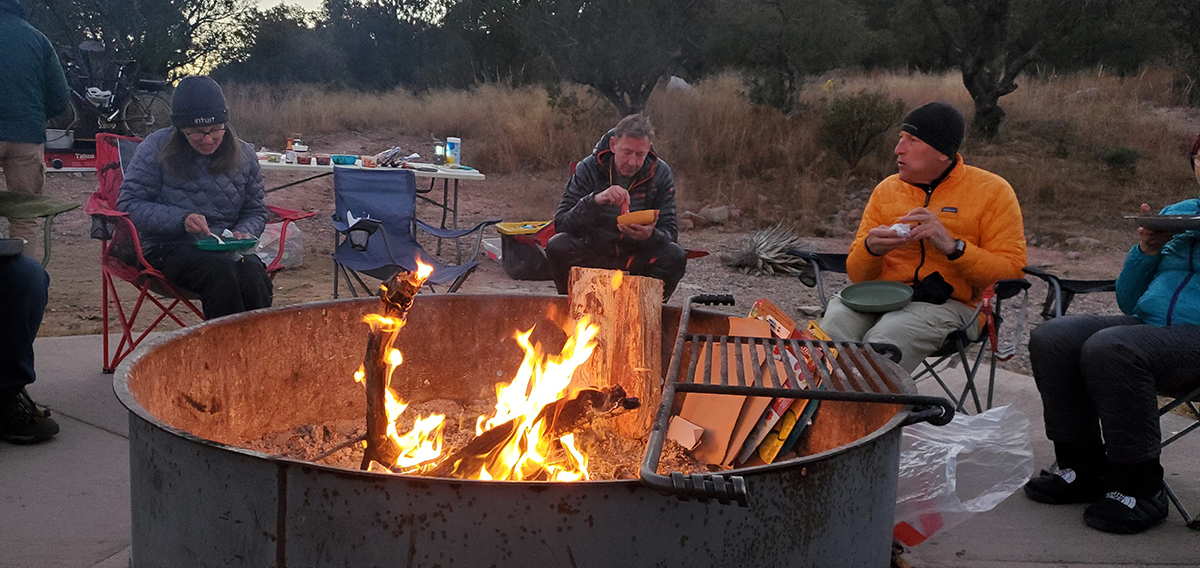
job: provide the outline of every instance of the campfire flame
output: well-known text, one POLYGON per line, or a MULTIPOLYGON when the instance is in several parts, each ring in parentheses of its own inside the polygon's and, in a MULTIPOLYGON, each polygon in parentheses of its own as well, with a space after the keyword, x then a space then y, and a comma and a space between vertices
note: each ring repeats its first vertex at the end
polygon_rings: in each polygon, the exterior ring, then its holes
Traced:
MULTIPOLYGON (((586 455, 576 447, 573 434, 550 436, 554 414, 541 415, 544 408, 567 395, 574 370, 589 358, 596 347, 597 328, 584 317, 569 335, 561 353, 553 355, 544 354, 541 344, 532 344, 530 339, 533 329, 516 333, 515 338, 525 353, 524 360, 511 382, 496 384, 497 402, 492 417, 479 416, 476 422, 476 436, 503 424, 512 431, 485 456, 471 456, 483 464, 478 471, 454 476, 485 480, 532 480, 573 481, 588 479, 586 455)), ((411 429, 401 435, 395 424, 409 406, 387 386, 384 404, 387 417, 387 436, 394 444, 399 453, 393 464, 381 464, 392 472, 417 474, 429 472, 445 461, 443 435, 446 417, 439 414, 416 418, 411 429)), ((403 354, 391 345, 406 320, 371 314, 363 319, 375 333, 386 334, 387 385, 391 384, 393 373, 403 362, 403 354)), ((421 263, 414 282, 410 277, 409 283, 419 286, 433 269, 421 263)), ((365 366, 354 374, 355 381, 365 385, 365 366)))
POLYGON ((595 338, 599 329, 585 318, 578 322, 574 333, 569 336, 559 356, 548 356, 542 352, 541 344, 530 344, 531 330, 516 334, 515 338, 525 352, 525 358, 511 383, 497 385, 497 402, 494 415, 491 419, 478 418, 476 430, 477 435, 506 422, 515 421, 516 428, 503 447, 489 455, 484 469, 488 479, 525 480, 536 478, 544 470, 554 481, 571 481, 588 478, 586 470, 587 459, 574 445, 574 436, 567 435, 555 440, 545 434, 551 425, 538 416, 543 407, 558 400, 566 394, 575 369, 589 358, 596 347, 595 338), (559 445, 565 452, 555 452, 559 445), (562 458, 551 459, 555 454, 562 458))

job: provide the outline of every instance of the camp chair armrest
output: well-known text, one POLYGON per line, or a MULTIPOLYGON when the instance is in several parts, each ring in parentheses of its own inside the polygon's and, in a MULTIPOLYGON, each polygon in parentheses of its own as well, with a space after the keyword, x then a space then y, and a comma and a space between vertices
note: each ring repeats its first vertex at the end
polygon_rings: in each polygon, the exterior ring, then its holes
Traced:
POLYGON ((1115 291, 1115 280, 1111 279, 1090 280, 1068 279, 1062 278, 1036 266, 1027 266, 1022 269, 1025 273, 1043 280, 1047 283, 1047 292, 1041 312, 1042 319, 1048 319, 1060 316, 1066 313, 1075 294, 1083 294, 1097 292, 1110 292, 1115 291))
POLYGON ((315 216, 319 213, 315 211, 306 212, 287 209, 269 205, 265 206, 283 221, 295 221, 315 216))
POLYGON ((1005 279, 997 281, 994 285, 994 291, 998 299, 1005 300, 1012 298, 1023 291, 1027 290, 1031 287, 1031 283, 1024 279, 1005 279))
POLYGON ((459 238, 479 231, 488 226, 494 225, 502 221, 502 219, 494 219, 484 221, 469 229, 442 229, 428 224, 420 220, 416 220, 417 226, 427 233, 435 237, 442 238, 459 238))

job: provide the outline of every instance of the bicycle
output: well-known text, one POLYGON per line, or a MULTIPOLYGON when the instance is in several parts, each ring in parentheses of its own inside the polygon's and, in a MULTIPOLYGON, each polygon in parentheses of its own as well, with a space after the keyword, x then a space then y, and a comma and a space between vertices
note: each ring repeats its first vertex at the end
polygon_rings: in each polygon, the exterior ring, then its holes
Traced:
POLYGON ((74 140, 93 141, 98 132, 108 132, 141 138, 161 128, 170 126, 171 104, 160 94, 167 86, 166 81, 133 77, 136 60, 108 60, 99 55, 105 51, 103 45, 96 41, 84 41, 77 50, 60 48, 60 57, 68 82, 71 98, 68 111, 48 123, 48 128, 72 132, 74 140))

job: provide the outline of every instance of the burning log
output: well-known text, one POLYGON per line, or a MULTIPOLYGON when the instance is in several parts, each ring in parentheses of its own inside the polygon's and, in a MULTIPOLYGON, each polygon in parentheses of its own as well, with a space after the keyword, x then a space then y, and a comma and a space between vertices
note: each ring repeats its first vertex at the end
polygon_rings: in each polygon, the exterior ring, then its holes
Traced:
POLYGON ((367 403, 367 444, 360 469, 367 470, 372 460, 386 465, 395 463, 401 449, 388 435, 389 420, 386 410, 387 393, 391 371, 395 365, 390 360, 390 350, 399 331, 403 326, 416 295, 431 269, 422 264, 417 272, 401 271, 380 286, 380 317, 372 321, 371 331, 369 335, 363 365, 367 403))
MULTIPOLYGON (((590 425, 597 418, 621 415, 627 411, 637 409, 641 403, 637 398, 627 397, 621 385, 612 385, 603 389, 587 388, 576 391, 573 396, 561 398, 543 407, 533 422, 542 421, 546 426, 545 437, 550 440, 557 440, 562 437, 582 430, 590 425)), ((516 432, 520 419, 510 420, 482 433, 430 471, 428 476, 459 478, 476 474, 491 460, 493 452, 505 446, 516 432)))
POLYGON ((653 278, 627 275, 620 271, 573 267, 570 272, 569 291, 570 316, 577 320, 589 315, 599 326, 600 330, 596 338, 597 346, 591 358, 576 371, 572 387, 590 386, 600 388, 610 385, 619 385, 643 402, 640 410, 616 419, 616 431, 625 437, 635 439, 644 437, 650 430, 661 399, 662 355, 662 307, 663 281, 653 278))

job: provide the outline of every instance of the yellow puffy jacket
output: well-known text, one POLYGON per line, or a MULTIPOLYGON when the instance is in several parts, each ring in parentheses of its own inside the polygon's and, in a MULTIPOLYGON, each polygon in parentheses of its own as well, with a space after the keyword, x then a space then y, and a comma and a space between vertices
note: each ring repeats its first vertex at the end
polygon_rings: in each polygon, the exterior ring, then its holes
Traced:
POLYGON ((892 175, 876 186, 867 204, 847 261, 848 276, 852 282, 887 280, 910 284, 936 271, 954 288, 952 298, 971 306, 976 306, 985 288, 996 280, 1023 277, 1022 268, 1026 263, 1026 248, 1021 211, 1013 189, 1002 177, 981 169, 965 165, 960 154, 955 166, 948 176, 929 193, 892 175), (911 242, 883 256, 874 256, 865 249, 864 242, 871 228, 891 225, 914 208, 924 207, 937 215, 951 236, 966 243, 965 254, 953 261, 924 241, 911 242))

